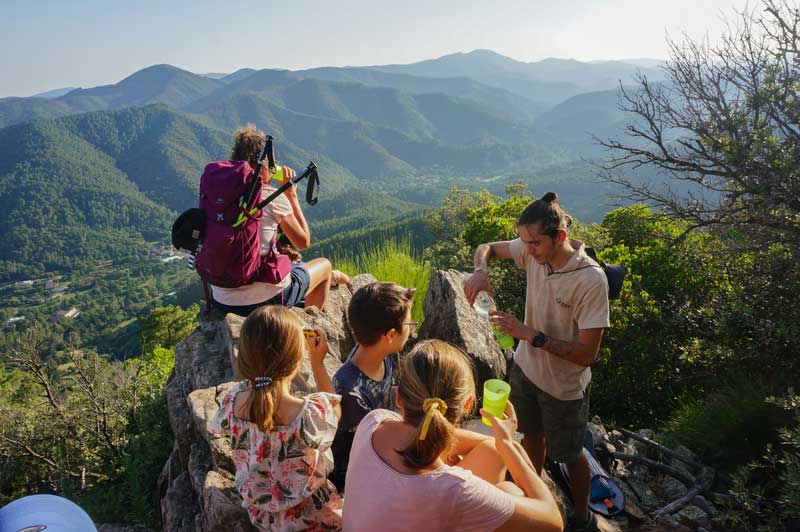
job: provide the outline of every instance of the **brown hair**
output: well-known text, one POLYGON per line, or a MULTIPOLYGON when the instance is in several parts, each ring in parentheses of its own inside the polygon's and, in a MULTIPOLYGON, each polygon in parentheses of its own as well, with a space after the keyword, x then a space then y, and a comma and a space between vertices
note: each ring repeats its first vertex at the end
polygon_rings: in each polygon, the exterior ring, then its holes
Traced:
POLYGON ((562 210, 558 202, 558 195, 554 192, 548 192, 540 199, 534 201, 527 206, 520 216, 517 222, 517 226, 527 226, 535 224, 539 224, 539 233, 555 238, 558 234, 559 229, 564 229, 568 227, 572 224, 572 218, 562 210))
POLYGON ((420 468, 429 466, 447 449, 452 445, 455 426, 465 414, 464 406, 470 397, 474 398, 474 383, 472 367, 469 360, 461 350, 441 340, 426 340, 417 344, 401 361, 398 392, 402 405, 405 422, 418 427, 417 436, 412 444, 402 452, 405 462, 409 467, 420 468), (424 404, 426 399, 441 399, 446 406, 445 412, 433 405, 434 411, 424 440, 420 440, 420 434, 425 417, 424 404))
POLYGON ((248 418, 266 432, 270 431, 274 425, 274 416, 279 404, 279 386, 281 381, 292 376, 299 365, 306 349, 306 345, 300 321, 286 308, 282 306, 267 305, 257 308, 245 320, 240 330, 239 351, 236 363, 236 372, 241 379, 249 379, 253 385, 256 379, 267 377, 272 381, 266 386, 260 387, 253 386, 248 404, 248 418))
POLYGON ((375 282, 358 289, 352 297, 348 307, 348 321, 354 337, 357 343, 364 346, 370 346, 376 344, 382 335, 391 329, 400 330, 413 298, 415 288, 406 288, 390 282, 375 282))
POLYGON ((255 125, 251 123, 247 123, 244 127, 238 129, 235 134, 234 139, 234 145, 229 159, 232 161, 247 161, 255 170, 260 153, 263 149, 266 141, 266 136, 264 132, 257 129, 255 125))

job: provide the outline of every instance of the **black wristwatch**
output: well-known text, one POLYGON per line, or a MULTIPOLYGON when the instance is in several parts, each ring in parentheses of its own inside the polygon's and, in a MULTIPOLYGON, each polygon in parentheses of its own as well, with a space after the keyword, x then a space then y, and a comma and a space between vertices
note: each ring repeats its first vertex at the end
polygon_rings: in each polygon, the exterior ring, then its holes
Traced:
POLYGON ((549 336, 544 333, 540 331, 532 338, 530 342, 533 347, 540 348, 549 340, 549 336))

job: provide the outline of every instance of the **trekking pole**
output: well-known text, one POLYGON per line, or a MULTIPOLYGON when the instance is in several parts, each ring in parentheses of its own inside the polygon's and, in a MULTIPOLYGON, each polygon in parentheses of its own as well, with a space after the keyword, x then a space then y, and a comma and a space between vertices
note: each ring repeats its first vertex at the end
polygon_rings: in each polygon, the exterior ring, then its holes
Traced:
POLYGON ((265 206, 291 186, 308 177, 309 179, 309 188, 307 192, 307 202, 312 205, 316 204, 317 200, 316 195, 312 195, 314 187, 318 187, 319 179, 316 165, 312 160, 303 172, 288 180, 275 191, 259 203, 255 207, 250 213, 251 215, 265 206))
POLYGON ((250 211, 241 213, 239 217, 232 227, 237 227, 243 223, 248 217, 252 217, 260 210, 291 186, 306 178, 309 178, 309 187, 307 190, 306 199, 309 204, 314 205, 317 203, 317 193, 319 182, 319 178, 316 164, 312 160, 303 172, 288 180, 266 198, 253 207, 250 211))

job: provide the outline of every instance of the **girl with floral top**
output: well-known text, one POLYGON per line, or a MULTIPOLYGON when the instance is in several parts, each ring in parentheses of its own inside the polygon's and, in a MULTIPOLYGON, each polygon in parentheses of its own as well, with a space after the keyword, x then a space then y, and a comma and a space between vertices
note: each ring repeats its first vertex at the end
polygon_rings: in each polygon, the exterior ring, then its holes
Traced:
POLYGON ((332 531, 341 529, 342 499, 327 478, 333 467, 331 444, 336 433, 340 410, 340 396, 335 395, 323 362, 328 346, 323 332, 319 328, 312 333, 304 331, 299 321, 287 308, 280 306, 263 306, 252 312, 241 327, 236 372, 244 381, 234 386, 225 397, 211 424, 211 433, 229 436, 236 473, 235 482, 252 522, 259 530, 280 531, 332 531), (290 386, 307 352, 318 391, 303 398, 294 397, 290 392, 290 386))

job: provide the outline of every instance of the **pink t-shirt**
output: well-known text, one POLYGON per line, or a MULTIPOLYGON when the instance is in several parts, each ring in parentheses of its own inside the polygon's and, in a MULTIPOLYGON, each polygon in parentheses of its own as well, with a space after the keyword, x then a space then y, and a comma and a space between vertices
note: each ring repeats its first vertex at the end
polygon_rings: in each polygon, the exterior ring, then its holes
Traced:
POLYGON ((386 419, 402 419, 398 413, 378 408, 365 416, 358 427, 351 450, 345 488, 345 501, 343 513, 343 532, 377 531, 384 532, 431 531, 463 532, 492 531, 508 521, 514 512, 515 504, 511 495, 460 467, 444 466, 425 474, 409 475, 395 471, 380 458, 372 446, 372 433, 386 419))

